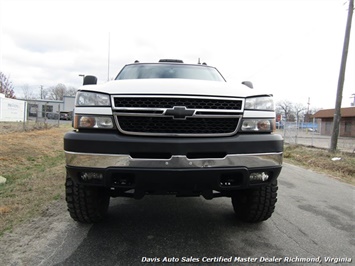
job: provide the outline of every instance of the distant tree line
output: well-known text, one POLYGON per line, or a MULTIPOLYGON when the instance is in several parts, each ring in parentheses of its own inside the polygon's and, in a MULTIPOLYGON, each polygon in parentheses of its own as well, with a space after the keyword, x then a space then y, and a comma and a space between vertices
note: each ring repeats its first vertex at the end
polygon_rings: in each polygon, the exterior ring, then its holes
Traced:
MULTIPOLYGON (((75 96, 77 89, 71 86, 67 86, 61 83, 60 83, 55 86, 44 88, 41 85, 38 89, 36 93, 28 84, 22 86, 23 97, 20 97, 27 100, 32 99, 38 99, 59 100, 63 100, 63 96, 75 96)), ((0 72, 0 93, 4 93, 6 98, 16 98, 13 84, 9 77, 2 72, 0 72)))
POLYGON ((302 117, 304 122, 312 122, 312 115, 313 115, 320 109, 314 108, 310 108, 303 104, 299 103, 294 103, 290 101, 286 100, 284 100, 276 103, 276 111, 277 115, 282 116, 282 119, 286 121, 295 122, 300 122, 302 117))
POLYGON ((22 90, 24 98, 25 99, 38 99, 59 100, 63 100, 64 95, 65 96, 75 96, 77 89, 74 87, 69 86, 69 87, 61 83, 60 83, 55 86, 53 86, 45 88, 42 86, 39 87, 39 91, 36 93, 32 90, 28 84, 23 85, 22 90))
MULTIPOLYGON (((281 115, 283 120, 293 122, 300 121, 302 117, 304 122, 312 122, 311 116, 319 110, 315 108, 310 109, 303 104, 297 103, 292 102, 287 100, 283 100, 276 103, 276 112, 279 118, 281 115)), ((59 100, 63 100, 63 96, 75 96, 77 89, 73 87, 68 87, 61 83, 60 83, 55 86, 53 86, 46 88, 40 87, 39 93, 35 93, 27 83, 22 88, 24 99, 38 99, 59 100)), ((6 98, 16 98, 15 96, 13 84, 7 76, 0 71, 0 93, 4 93, 6 98)))

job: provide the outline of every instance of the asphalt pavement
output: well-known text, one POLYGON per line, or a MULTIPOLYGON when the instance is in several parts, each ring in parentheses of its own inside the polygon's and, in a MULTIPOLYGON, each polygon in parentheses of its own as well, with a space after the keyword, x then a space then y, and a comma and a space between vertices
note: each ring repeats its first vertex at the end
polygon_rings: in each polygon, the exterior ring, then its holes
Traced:
POLYGON ((67 218, 66 226, 47 246, 53 248, 42 251, 33 265, 117 265, 246 265, 336 265, 353 265, 355 257, 355 230, 355 192, 354 187, 322 174, 291 165, 286 163, 279 178, 279 191, 276 209, 271 219, 259 224, 245 224, 235 219, 230 199, 220 198, 208 201, 202 198, 177 198, 173 196, 148 196, 140 200, 118 198, 112 200, 109 212, 109 219, 105 222, 91 226, 80 225, 67 218), (340 260, 348 262, 338 264, 340 260))

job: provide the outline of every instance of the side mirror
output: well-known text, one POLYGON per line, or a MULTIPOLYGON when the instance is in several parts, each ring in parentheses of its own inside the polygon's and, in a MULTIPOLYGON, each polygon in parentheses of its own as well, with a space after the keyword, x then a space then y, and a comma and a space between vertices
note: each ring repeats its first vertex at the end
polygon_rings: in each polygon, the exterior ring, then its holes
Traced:
POLYGON ((97 77, 89 75, 88 75, 84 77, 83 81, 83 85, 93 85, 97 84, 97 77))
POLYGON ((253 89, 253 83, 249 81, 243 81, 242 84, 252 89, 253 89))

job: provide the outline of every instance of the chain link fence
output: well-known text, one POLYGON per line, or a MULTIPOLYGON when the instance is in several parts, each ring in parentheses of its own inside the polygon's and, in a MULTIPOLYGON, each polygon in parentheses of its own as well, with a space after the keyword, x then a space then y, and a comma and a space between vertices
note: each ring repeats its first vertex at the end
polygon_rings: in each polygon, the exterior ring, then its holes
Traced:
MULTIPOLYGON (((318 130, 318 125, 315 123, 303 123, 289 122, 285 122, 282 126, 278 126, 277 133, 282 135, 286 144, 291 144, 295 145, 299 144, 302 145, 315 147, 328 149, 330 148, 331 136, 325 135, 321 135, 318 130)), ((355 138, 347 137, 339 137, 338 140, 337 149, 341 151, 348 152, 355 152, 355 138)))
POLYGON ((53 106, 49 106, 45 105, 39 107, 38 105, 32 104, 27 104, 27 113, 25 114, 26 118, 25 121, 9 122, 0 122, 0 134, 4 134, 14 132, 24 131, 28 131, 42 129, 46 129, 54 127, 59 127, 60 123, 65 123, 65 121, 71 121, 72 117, 72 112, 61 112, 58 107, 58 110, 54 110, 53 106))

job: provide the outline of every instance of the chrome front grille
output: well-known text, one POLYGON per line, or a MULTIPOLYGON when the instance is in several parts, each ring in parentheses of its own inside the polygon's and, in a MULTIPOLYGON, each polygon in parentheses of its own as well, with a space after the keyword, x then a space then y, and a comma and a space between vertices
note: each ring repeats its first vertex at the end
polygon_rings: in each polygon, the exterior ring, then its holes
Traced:
POLYGON ((238 123, 238 119, 234 119, 222 118, 218 119, 214 118, 187 118, 184 120, 175 120, 170 117, 138 117, 122 116, 118 118, 121 129, 126 132, 132 131, 135 132, 143 132, 153 134, 227 134, 235 131, 238 123))
POLYGON ((114 115, 117 126, 121 133, 132 135, 167 136, 229 136, 235 134, 238 128, 243 108, 243 99, 214 97, 165 96, 129 95, 112 96, 114 115))
POLYGON ((175 106, 184 106, 189 109, 200 109, 233 110, 241 110, 242 106, 242 100, 232 100, 200 98, 182 98, 160 97, 123 97, 125 98, 118 97, 114 97, 114 104, 116 108, 130 108, 134 107, 147 108, 172 108, 175 106))

